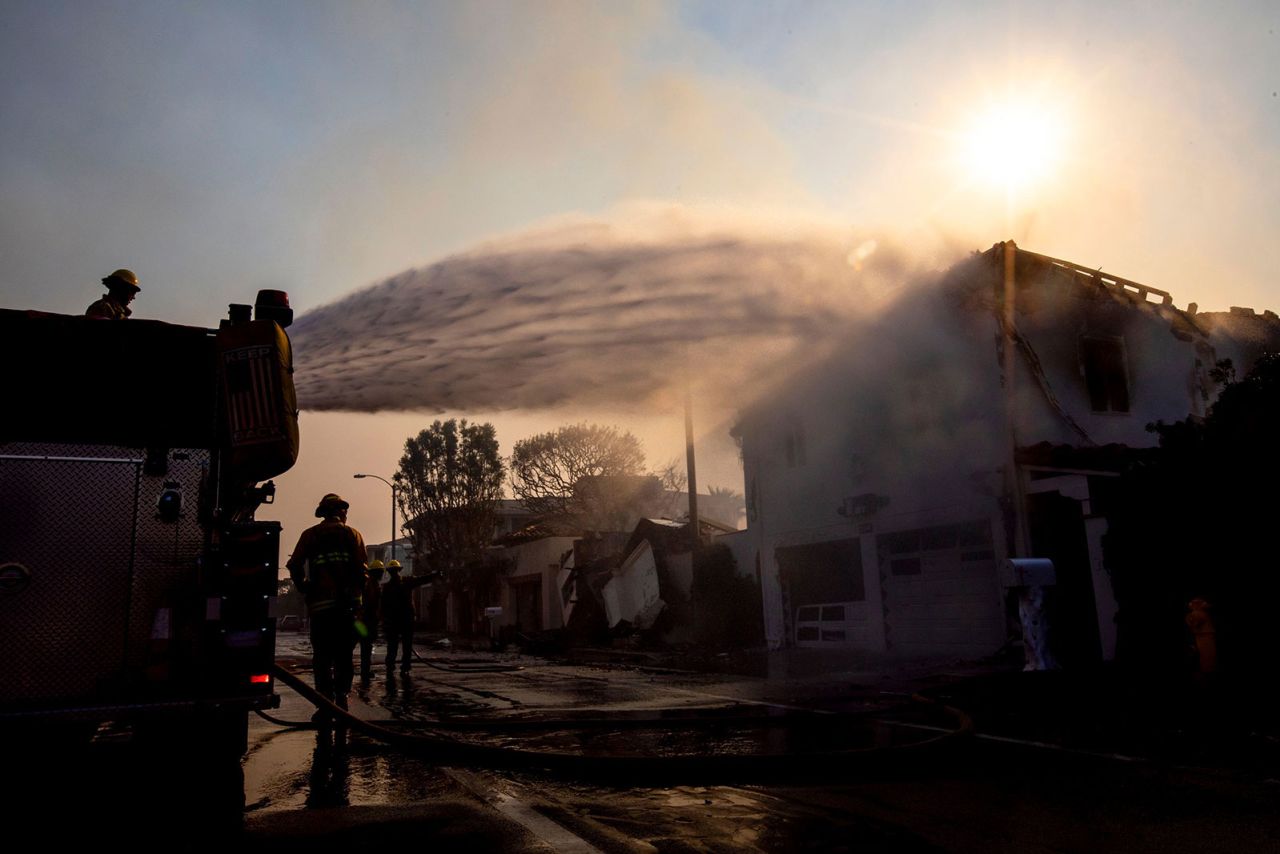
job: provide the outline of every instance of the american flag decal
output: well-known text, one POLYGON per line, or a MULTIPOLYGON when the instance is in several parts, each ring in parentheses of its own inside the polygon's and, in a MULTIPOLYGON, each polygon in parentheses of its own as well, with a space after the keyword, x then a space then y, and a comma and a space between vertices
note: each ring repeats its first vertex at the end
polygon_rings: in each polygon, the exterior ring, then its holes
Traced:
POLYGON ((223 355, 226 381, 226 391, 232 446, 238 446, 273 441, 282 437, 280 413, 282 402, 278 373, 279 360, 274 347, 267 345, 257 345, 225 351, 223 355))

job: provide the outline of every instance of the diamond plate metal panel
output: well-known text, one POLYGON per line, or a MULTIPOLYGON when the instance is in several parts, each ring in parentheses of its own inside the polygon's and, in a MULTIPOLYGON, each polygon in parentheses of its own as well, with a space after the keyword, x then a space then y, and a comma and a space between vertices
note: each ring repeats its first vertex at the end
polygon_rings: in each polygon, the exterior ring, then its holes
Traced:
POLYGON ((140 483, 127 656, 128 667, 135 669, 145 665, 152 627, 157 609, 161 607, 175 608, 189 616, 195 613, 203 614, 203 603, 193 600, 198 593, 199 558, 204 545, 204 530, 198 525, 197 510, 201 488, 209 469, 210 454, 206 449, 175 449, 168 452, 167 473, 150 477, 144 470, 140 483), (181 515, 176 522, 163 521, 159 516, 157 506, 160 495, 170 485, 176 485, 183 497, 181 515))
POLYGON ((129 591, 135 497, 140 467, 140 453, 116 447, 18 444, 0 444, 0 563, 17 563, 29 572, 29 584, 0 594, 0 702, 10 703, 95 694, 120 671, 125 640, 126 606, 129 591))
POLYGON ((0 443, 0 563, 22 566, 27 582, 0 588, 0 705, 56 700, 101 701, 122 697, 145 663, 156 608, 196 595, 197 561, 205 538, 196 518, 201 483, 208 469, 209 453, 204 450, 169 451, 166 474, 144 475, 142 449, 108 446, 0 443), (159 520, 156 501, 168 483, 183 492, 183 512, 176 523, 159 520))

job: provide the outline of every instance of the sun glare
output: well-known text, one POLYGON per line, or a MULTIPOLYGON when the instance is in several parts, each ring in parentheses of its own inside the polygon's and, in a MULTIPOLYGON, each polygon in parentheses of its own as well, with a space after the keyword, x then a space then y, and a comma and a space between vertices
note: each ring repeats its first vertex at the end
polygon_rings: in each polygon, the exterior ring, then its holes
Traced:
POLYGON ((977 116, 964 136, 964 157, 974 181, 998 186, 1010 191, 1026 188, 1052 176, 1063 155, 1063 124, 1059 114, 1042 106, 1028 103, 1007 103, 989 107, 977 116))

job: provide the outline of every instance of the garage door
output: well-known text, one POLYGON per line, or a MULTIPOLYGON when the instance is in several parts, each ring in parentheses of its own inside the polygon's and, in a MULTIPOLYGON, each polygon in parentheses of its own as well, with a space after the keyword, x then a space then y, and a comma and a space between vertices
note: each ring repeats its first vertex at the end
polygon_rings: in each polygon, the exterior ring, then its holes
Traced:
POLYGON ((791 610, 788 629, 795 646, 822 647, 843 646, 866 647, 870 641, 860 541, 852 538, 777 548, 776 554, 780 575, 791 610))
POLYGON ((976 657, 993 653, 1004 640, 1004 622, 989 523, 985 521, 880 534, 876 539, 888 651, 903 656, 955 655, 962 657, 976 657))

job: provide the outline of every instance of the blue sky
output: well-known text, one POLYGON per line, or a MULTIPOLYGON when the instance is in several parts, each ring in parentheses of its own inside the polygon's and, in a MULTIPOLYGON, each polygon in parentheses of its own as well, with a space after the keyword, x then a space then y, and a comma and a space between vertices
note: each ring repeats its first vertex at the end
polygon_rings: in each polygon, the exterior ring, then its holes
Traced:
MULTIPOLYGON (((797 206, 880 227, 941 229, 985 247, 1011 230, 1031 246, 1180 292, 1203 286, 1205 267, 1177 281, 1187 262, 1165 250, 1172 235, 1205 234, 1211 241, 1280 224, 1280 189, 1273 160, 1280 145, 1280 12, 1264 3, 607 3, 7 3, 0 33, 0 183, 7 203, 0 219, 7 301, 73 311, 93 295, 93 282, 111 267, 131 264, 151 284, 138 311, 197 322, 258 285, 288 288, 305 308, 484 238, 568 211, 601 211, 631 198, 797 206), (1030 197, 1011 221, 981 192, 940 203, 958 176, 947 173, 947 138, 982 99, 1019 89, 1068 106, 1075 147, 1056 191, 1030 197)), ((1226 301, 1264 303, 1278 250, 1254 245, 1255 259, 1232 262, 1226 301)))
MULTIPOLYGON (((637 200, 804 212, 921 241, 978 249, 1011 235, 1026 247, 1171 290, 1178 305, 1280 307, 1280 41, 1280 8, 1273 3, 790 2, 592 3, 526 1, 461 3, 6 2, 0 17, 0 284, 4 306, 78 312, 99 295, 97 280, 115 267, 131 266, 143 280, 136 316, 211 325, 232 301, 248 301, 261 286, 286 289, 302 311, 486 239, 565 214, 601 215, 637 200), (1059 114, 1064 134, 1056 166, 1040 182, 1011 194, 973 179, 957 154, 968 124, 988 106, 1014 98, 1059 114)), ((342 475, 327 459, 345 436, 360 434, 372 450, 360 465, 389 473, 404 434, 426 416, 397 416, 372 425, 367 416, 314 416, 300 492, 342 475)), ((541 424, 535 414, 519 414, 504 443, 541 424)))

